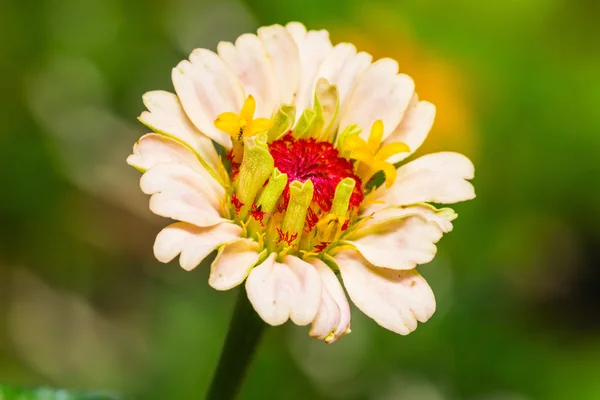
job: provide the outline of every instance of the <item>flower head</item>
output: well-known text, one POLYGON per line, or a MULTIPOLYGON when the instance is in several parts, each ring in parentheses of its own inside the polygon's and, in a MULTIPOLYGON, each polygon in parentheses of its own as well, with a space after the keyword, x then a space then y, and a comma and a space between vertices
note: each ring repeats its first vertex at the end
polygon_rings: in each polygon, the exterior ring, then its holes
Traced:
POLYGON ((249 300, 263 320, 274 326, 290 320, 299 325, 312 324, 309 335, 332 343, 350 330, 350 309, 338 275, 355 305, 382 326, 400 334, 408 334, 431 317, 436 307, 432 291, 415 267, 433 260, 438 239, 451 230, 455 213, 449 208, 438 209, 428 203, 453 203, 474 198, 474 188, 468 181, 474 174, 473 164, 461 154, 446 152, 427 155, 396 168, 396 164, 412 154, 425 139, 434 120, 435 106, 418 98, 411 78, 398 72, 398 64, 390 59, 376 60, 345 42, 332 47, 326 31, 307 31, 300 23, 290 23, 285 27, 277 25, 260 28, 257 35, 244 34, 233 43, 219 43, 217 53, 199 48, 172 70, 176 95, 160 91, 146 93, 144 100, 147 109, 139 119, 154 131, 140 138, 127 162, 143 172, 140 188, 151 196, 150 209, 156 214, 179 221, 164 228, 157 236, 153 251, 159 261, 168 262, 179 256, 180 266, 190 271, 213 251, 218 250, 210 271, 209 284, 217 290, 227 290, 245 282, 249 300), (215 143, 225 148, 219 155, 215 143), (375 179, 381 171, 385 182, 375 179))

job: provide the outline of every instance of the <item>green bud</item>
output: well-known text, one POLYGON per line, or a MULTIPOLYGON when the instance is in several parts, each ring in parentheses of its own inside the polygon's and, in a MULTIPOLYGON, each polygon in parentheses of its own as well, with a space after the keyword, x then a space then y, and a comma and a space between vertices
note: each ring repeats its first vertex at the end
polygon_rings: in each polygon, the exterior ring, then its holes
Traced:
POLYGON ((261 134, 251 138, 247 138, 243 141, 245 142, 243 157, 239 172, 234 184, 235 191, 239 199, 246 207, 250 207, 259 191, 263 187, 264 183, 270 175, 274 167, 274 161, 268 150, 266 134, 261 134))
POLYGON ((343 144, 347 137, 360 134, 362 130, 361 129, 357 124, 352 124, 348 126, 347 126, 342 132, 338 134, 336 141, 336 148, 345 156, 343 149, 343 144))
POLYGON ((291 105, 283 105, 276 114, 273 119, 273 124, 267 133, 268 138, 269 142, 276 140, 293 128, 295 120, 296 110, 295 106, 291 105))
POLYGON ((298 241, 304 227, 307 210, 312 200, 314 191, 314 186, 311 180, 308 180, 303 183, 296 180, 291 183, 289 187, 290 191, 290 198, 288 206, 282 226, 282 231, 290 235, 291 236, 297 234, 296 242, 298 241))
POLYGON ((287 184, 288 176, 282 173, 276 168, 274 168, 268 183, 259 196, 256 203, 261 209, 263 211, 268 214, 272 214, 275 209, 277 203, 287 184))
POLYGON ((310 131, 309 135, 322 140, 329 140, 331 132, 330 131, 338 113, 339 105, 339 98, 337 86, 331 84, 324 78, 320 78, 317 82, 315 90, 314 103, 314 110, 316 114, 315 121, 310 131))
POLYGON ((293 136, 297 139, 303 138, 308 135, 316 121, 316 112, 311 109, 306 109, 301 116, 293 131, 293 136))
POLYGON ((356 183, 354 179, 348 177, 339 182, 338 186, 337 184, 331 211, 337 216, 342 218, 345 217, 347 211, 349 206, 350 198, 353 192, 356 183))

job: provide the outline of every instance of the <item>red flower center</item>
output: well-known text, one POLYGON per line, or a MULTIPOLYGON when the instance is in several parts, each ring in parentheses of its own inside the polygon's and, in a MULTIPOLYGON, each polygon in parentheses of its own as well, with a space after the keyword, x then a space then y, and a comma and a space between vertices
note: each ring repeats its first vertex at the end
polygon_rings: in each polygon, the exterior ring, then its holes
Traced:
POLYGON ((285 136, 269 144, 269 150, 274 160, 275 167, 288 176, 288 184, 283 192, 284 206, 287 207, 290 196, 289 191, 289 184, 295 180, 302 182, 310 179, 314 186, 313 200, 324 213, 331 209, 336 187, 341 180, 348 177, 354 179, 356 183, 350 202, 351 206, 358 207, 364 198, 361 180, 353 172, 353 165, 351 161, 339 156, 338 150, 329 142, 318 141, 314 138, 304 139, 295 139, 290 133, 285 136))

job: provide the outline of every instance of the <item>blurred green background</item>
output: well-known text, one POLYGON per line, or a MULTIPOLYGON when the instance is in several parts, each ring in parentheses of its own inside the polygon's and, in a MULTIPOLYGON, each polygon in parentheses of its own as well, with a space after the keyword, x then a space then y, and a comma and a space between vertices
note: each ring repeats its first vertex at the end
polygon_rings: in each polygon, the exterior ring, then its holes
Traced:
POLYGON ((0 223, 0 382, 82 389, 102 389, 140 399, 196 399, 206 390, 224 337, 236 293, 218 293, 207 286, 207 265, 190 272, 154 261, 151 250, 154 236, 167 221, 152 216, 138 187, 138 172, 124 164, 134 141, 147 130, 135 120, 142 110, 141 94, 154 89, 172 90, 169 71, 195 47, 214 48, 219 40, 230 40, 261 25, 299 20, 312 29, 329 29, 333 42, 349 41, 379 57, 391 56, 415 79, 419 95, 438 106, 437 122, 421 153, 442 150, 462 151, 475 161, 477 200, 456 206, 459 216, 453 232, 440 241, 438 258, 421 269, 435 291, 439 308, 433 318, 406 338, 387 332, 353 308, 352 333, 331 346, 307 338, 307 329, 289 325, 269 330, 244 388, 242 399, 505 400, 600 399, 600 47, 600 3, 590 0, 435 1, 329 0, 170 0, 42 0, 35 2, 4 0, 0 4, 0 223))

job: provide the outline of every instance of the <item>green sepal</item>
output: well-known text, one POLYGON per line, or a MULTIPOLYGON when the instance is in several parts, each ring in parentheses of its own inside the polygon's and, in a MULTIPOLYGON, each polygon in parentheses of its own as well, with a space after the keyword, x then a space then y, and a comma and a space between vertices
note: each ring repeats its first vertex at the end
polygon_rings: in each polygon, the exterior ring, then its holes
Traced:
POLYGON ((350 198, 354 190, 356 183, 354 179, 348 177, 340 181, 336 187, 335 193, 331 210, 337 217, 344 218, 348 209, 350 201, 350 198))
POLYGON ((281 173, 278 168, 274 168, 267 184, 259 196, 256 202, 262 211, 268 214, 272 214, 275 209, 277 203, 287 184, 288 178, 287 174, 281 173))
POLYGON ((318 139, 329 141, 331 134, 331 130, 338 113, 339 105, 339 99, 338 90, 336 85, 332 85, 324 78, 320 78, 317 82, 315 90, 314 103, 314 110, 316 114, 315 121, 310 130, 309 135, 318 139))
POLYGON ((351 124, 345 128, 342 132, 338 134, 336 141, 336 147, 345 158, 347 155, 343 148, 343 144, 347 137, 359 135, 362 130, 357 124, 351 124))
POLYGON ((294 123, 296 114, 296 109, 294 105, 283 105, 277 112, 273 119, 273 124, 267 133, 268 139, 268 143, 278 139, 293 128, 294 123))
POLYGON ((287 233, 291 236, 297 234, 298 236, 295 242, 298 241, 304 227, 307 210, 312 200, 314 191, 314 185, 310 179, 303 183, 296 180, 289 185, 290 193, 290 198, 287 210, 283 221, 282 228, 283 233, 287 233))
POLYGON ((259 191, 272 173, 274 166, 274 162, 273 158, 269 152, 267 144, 267 134, 261 134, 254 137, 244 139, 244 151, 243 158, 238 175, 235 180, 234 185, 236 194, 240 201, 249 209, 259 191))
POLYGON ((294 138, 299 139, 308 136, 312 128, 316 121, 316 116, 317 118, 316 112, 312 109, 305 109, 300 118, 293 131, 294 138))

